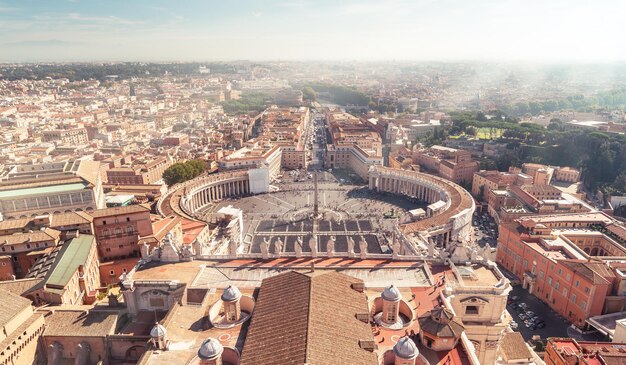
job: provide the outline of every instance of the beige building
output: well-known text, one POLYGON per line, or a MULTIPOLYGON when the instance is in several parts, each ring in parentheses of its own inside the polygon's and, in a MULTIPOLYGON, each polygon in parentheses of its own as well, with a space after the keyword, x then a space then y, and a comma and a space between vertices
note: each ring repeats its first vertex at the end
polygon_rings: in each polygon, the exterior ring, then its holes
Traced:
POLYGON ((76 146, 85 144, 89 142, 87 131, 85 128, 74 128, 70 129, 58 129, 46 131, 42 131, 42 142, 58 142, 62 145, 72 145, 76 146))
POLYGON ((153 184, 162 180, 163 173, 167 168, 173 164, 172 158, 168 156, 160 156, 146 161, 136 160, 132 164, 111 168, 106 171, 107 183, 111 184, 130 185, 140 185, 153 184))
POLYGON ((498 346, 509 325, 511 318, 506 309, 508 295, 512 288, 510 283, 493 262, 485 264, 459 265, 452 265, 453 275, 448 275, 446 280, 449 284, 444 290, 447 301, 457 317, 461 320, 465 327, 465 333, 473 345, 481 364, 492 364, 496 363, 498 346))
POLYGON ((580 180, 580 171, 571 167, 566 167, 550 166, 533 163, 523 163, 522 168, 523 172, 533 177, 535 185, 548 185, 552 180, 564 182, 575 183, 580 180))
POLYGON ((269 169, 269 173, 270 181, 274 180, 280 173, 281 169, 282 155, 282 150, 280 146, 274 146, 272 147, 268 144, 262 144, 255 142, 248 142, 245 147, 240 149, 218 161, 219 171, 244 170, 254 169, 265 166, 269 169))
POLYGON ((0 181, 0 213, 3 219, 10 219, 32 217, 39 215, 76 211, 88 211, 103 208, 105 204, 101 176, 99 172, 100 162, 82 160, 66 161, 66 162, 29 165, 19 165, 12 168, 0 181))
POLYGON ((34 314, 31 301, 11 292, 0 289, 0 326, 0 364, 5 365, 29 365, 38 363, 43 360, 38 354, 38 342, 44 329, 44 319, 42 315, 38 314, 34 314))
POLYGON ((474 173, 479 170, 479 165, 478 161, 473 160, 469 151, 440 146, 433 146, 429 148, 417 150, 413 156, 413 161, 426 170, 436 173, 442 177, 459 184, 463 183, 468 184, 472 181, 474 173))

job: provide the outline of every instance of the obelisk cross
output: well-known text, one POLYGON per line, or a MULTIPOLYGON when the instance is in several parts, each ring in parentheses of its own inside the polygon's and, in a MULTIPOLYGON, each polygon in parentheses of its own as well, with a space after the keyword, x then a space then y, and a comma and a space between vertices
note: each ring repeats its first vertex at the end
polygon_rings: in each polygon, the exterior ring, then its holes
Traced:
POLYGON ((314 217, 317 218, 318 216, 319 209, 318 204, 318 178, 317 171, 315 171, 314 174, 313 178, 314 186, 314 217))

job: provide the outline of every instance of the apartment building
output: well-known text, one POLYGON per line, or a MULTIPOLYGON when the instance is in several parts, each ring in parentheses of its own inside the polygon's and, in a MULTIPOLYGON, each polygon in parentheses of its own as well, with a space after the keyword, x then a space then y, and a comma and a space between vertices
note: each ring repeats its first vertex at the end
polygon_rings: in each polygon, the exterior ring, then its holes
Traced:
POLYGON ((99 210, 92 212, 94 232, 98 245, 99 258, 103 261, 119 259, 129 257, 138 257, 140 253, 140 249, 138 245, 139 239, 145 236, 149 236, 153 234, 152 224, 150 218, 150 208, 146 205, 128 205, 130 206, 108 208, 99 210))
POLYGON ((81 128, 60 129, 50 130, 46 130, 41 132, 42 142, 56 142, 62 145, 74 145, 74 146, 86 144, 89 142, 87 131, 85 128, 79 127, 81 128))
POLYGON ((562 216, 544 216, 521 218, 514 222, 501 224, 498 241, 497 262, 518 278, 525 289, 577 326, 583 327, 588 317, 624 310, 624 298, 614 297, 619 294, 625 277, 621 270, 624 265, 622 258, 626 256, 626 249, 621 245, 625 238, 615 234, 606 234, 615 226, 621 225, 600 213, 582 213, 562 216))
POLYGON ((162 180, 163 173, 167 168, 173 164, 173 159, 168 156, 158 156, 160 157, 138 159, 129 164, 111 168, 106 171, 107 180, 108 184, 133 185, 144 185, 153 184, 162 180))
POLYGON ((478 161, 473 160, 469 151, 450 148, 442 146, 433 146, 428 148, 419 149, 414 152, 413 158, 414 162, 420 165, 424 170, 428 170, 437 174, 449 180, 459 184, 468 184, 472 182, 474 173, 480 170, 478 161))

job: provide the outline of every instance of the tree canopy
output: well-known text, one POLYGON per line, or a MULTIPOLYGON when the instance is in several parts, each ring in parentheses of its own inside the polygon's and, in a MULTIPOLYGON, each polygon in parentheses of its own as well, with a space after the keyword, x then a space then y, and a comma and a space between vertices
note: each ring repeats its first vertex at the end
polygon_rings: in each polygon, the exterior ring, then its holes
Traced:
POLYGON ((179 162, 172 165, 164 171, 163 178, 167 185, 169 186, 189 180, 194 178, 198 176, 204 172, 207 168, 207 164, 203 161, 199 160, 190 160, 185 162, 179 162))

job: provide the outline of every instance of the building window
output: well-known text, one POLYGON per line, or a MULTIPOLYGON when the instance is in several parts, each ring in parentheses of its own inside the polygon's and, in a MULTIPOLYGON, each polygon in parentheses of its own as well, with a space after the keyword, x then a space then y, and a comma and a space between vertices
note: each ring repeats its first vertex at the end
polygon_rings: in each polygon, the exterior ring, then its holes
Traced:
POLYGON ((103 225, 106 225, 107 224, 105 219, 103 222, 103 225))
POLYGON ((566 297, 567 297, 568 292, 567 288, 564 288, 563 292, 563 296, 566 297))
POLYGON ((126 221, 129 222, 130 222, 130 217, 126 217, 126 221))
POLYGON ((579 287, 580 282, 578 281, 580 280, 576 280, 575 283, 575 287, 579 287))
POLYGON ((589 294, 590 292, 590 288, 589 287, 585 287, 585 293, 589 294))
POLYGON ((468 315, 477 315, 479 314, 479 310, 478 306, 466 306, 466 309, 465 314, 468 315))
POLYGON ((550 277, 548 277, 547 281, 548 285, 551 285, 552 283, 552 278, 550 277))
POLYGON ((559 286, 560 288, 559 282, 556 282, 555 287, 556 290, 559 290, 559 286))
POLYGON ((571 298, 572 302, 575 304, 576 304, 576 300, 577 298, 575 294, 573 294, 571 298))
POLYGON ((586 308, 586 301, 582 301, 581 303, 581 307, 584 311, 586 308))

